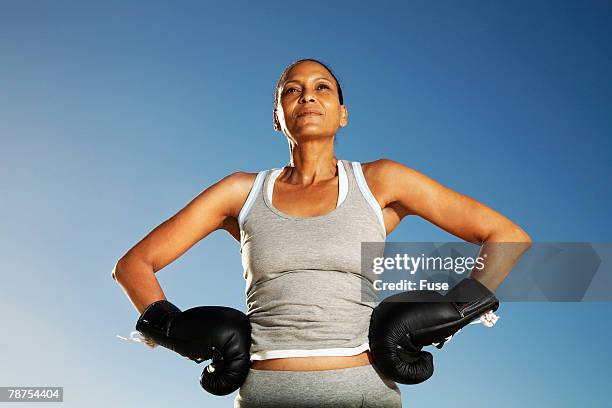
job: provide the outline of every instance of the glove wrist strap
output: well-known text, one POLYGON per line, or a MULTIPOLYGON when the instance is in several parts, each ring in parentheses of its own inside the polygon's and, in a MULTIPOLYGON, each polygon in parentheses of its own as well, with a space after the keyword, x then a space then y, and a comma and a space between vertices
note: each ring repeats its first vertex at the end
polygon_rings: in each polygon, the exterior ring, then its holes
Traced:
POLYGON ((180 309, 167 300, 160 300, 148 305, 138 320, 136 326, 136 330, 146 336, 156 340, 160 337, 164 337, 167 336, 167 330, 170 322, 174 316, 181 312, 180 309))

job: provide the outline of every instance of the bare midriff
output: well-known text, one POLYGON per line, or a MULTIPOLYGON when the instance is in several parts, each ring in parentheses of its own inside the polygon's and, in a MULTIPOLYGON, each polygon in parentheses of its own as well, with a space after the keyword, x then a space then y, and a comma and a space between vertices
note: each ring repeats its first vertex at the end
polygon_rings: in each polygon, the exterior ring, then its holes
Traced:
POLYGON ((367 351, 354 356, 327 356, 305 357, 299 357, 281 358, 253 361, 251 368, 257 370, 292 371, 317 371, 338 369, 362 366, 374 363, 373 362, 370 352, 367 351))

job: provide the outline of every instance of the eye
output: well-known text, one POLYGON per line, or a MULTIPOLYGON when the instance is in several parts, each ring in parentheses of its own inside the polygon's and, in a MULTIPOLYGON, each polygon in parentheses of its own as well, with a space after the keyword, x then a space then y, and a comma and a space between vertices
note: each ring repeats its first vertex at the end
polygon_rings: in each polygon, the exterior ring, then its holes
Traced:
MULTIPOLYGON (((298 89, 294 88, 288 88, 284 93, 285 95, 293 92, 290 91, 295 91, 298 89)), ((321 87, 329 89, 331 88, 328 85, 324 84, 319 84, 317 87, 317 89, 321 87)))

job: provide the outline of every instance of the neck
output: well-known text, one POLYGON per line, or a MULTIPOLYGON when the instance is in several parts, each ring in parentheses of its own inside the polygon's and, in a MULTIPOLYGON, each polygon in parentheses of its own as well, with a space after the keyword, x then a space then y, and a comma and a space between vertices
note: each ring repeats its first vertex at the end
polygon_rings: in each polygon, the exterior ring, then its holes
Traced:
POLYGON ((285 183, 308 186, 334 178, 337 174, 337 160, 334 154, 333 147, 333 139, 328 142, 314 141, 291 145, 291 154, 290 167, 283 172, 279 177, 285 183))

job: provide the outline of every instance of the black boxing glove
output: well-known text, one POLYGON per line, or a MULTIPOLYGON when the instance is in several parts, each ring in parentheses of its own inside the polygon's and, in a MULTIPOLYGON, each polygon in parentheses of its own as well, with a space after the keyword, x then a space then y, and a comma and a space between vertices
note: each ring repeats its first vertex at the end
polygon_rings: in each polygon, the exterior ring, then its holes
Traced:
POLYGON ((248 317, 243 313, 233 308, 217 306, 202 306, 189 309, 183 312, 167 300, 161 300, 148 305, 136 323, 136 330, 150 340, 198 363, 212 359, 212 363, 204 369, 200 378, 200 385, 213 395, 227 395, 239 388, 245 380, 251 365, 250 359, 251 329, 248 317))
POLYGON ((445 295, 432 291, 410 291, 397 294, 384 299, 373 311, 370 322, 369 339, 372 356, 377 367, 393 381, 405 384, 417 384, 430 378, 433 373, 433 359, 431 354, 421 350, 424 346, 435 344, 440 349, 448 338, 475 319, 487 312, 497 310, 499 303, 495 295, 474 278, 465 278, 445 295))

